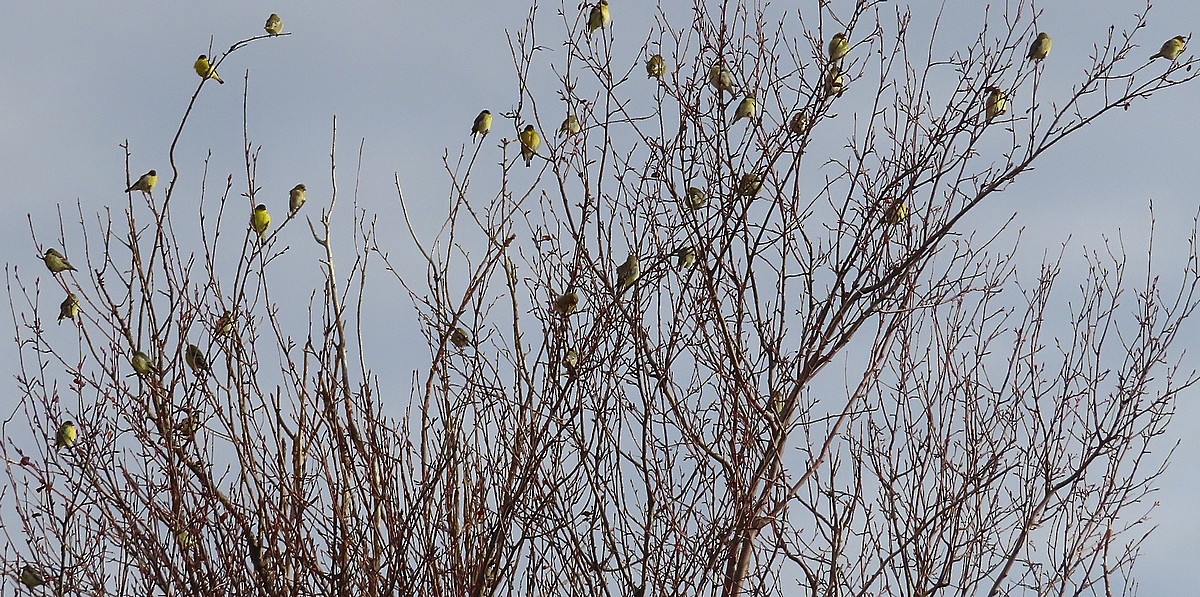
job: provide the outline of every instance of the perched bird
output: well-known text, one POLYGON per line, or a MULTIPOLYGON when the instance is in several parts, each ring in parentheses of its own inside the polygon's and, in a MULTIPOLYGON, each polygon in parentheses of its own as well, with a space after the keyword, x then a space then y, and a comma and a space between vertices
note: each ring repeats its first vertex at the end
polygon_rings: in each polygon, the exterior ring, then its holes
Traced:
POLYGON ((294 186, 289 192, 289 212, 293 214, 300 210, 306 201, 306 186, 302 183, 294 186))
POLYGON ((599 29, 603 28, 611 21, 611 17, 608 0, 600 0, 597 4, 592 7, 589 14, 587 26, 589 35, 599 29))
POLYGON ((1037 35, 1035 40, 1030 47, 1027 59, 1039 62, 1047 57, 1051 50, 1052 46, 1052 38, 1047 34, 1042 32, 1037 35))
POLYGON ((150 194, 157 182, 157 175, 155 170, 151 170, 138 178, 137 181, 128 187, 125 192, 139 191, 150 194))
POLYGON ((732 91, 734 86, 733 75, 723 63, 715 64, 710 68, 709 75, 709 81, 712 86, 720 92, 725 91, 732 91))
POLYGON ((185 363, 197 374, 210 371, 211 367, 204 353, 200 348, 193 344, 189 344, 185 352, 185 363))
POLYGON ((798 135, 802 134, 808 129, 808 116, 802 111, 801 111, 794 114, 789 121, 789 131, 798 135))
POLYGON ((617 266, 617 289, 619 293, 631 287, 637 281, 640 276, 640 265, 636 255, 630 254, 623 264, 617 266))
POLYGON ((576 374, 579 362, 579 353, 574 349, 568 349, 565 354, 563 360, 565 366, 569 374, 576 374))
POLYGON ((463 327, 459 326, 453 330, 450 337, 450 341, 459 349, 465 349, 471 344, 472 340, 471 334, 463 327))
POLYGON ((279 35, 283 30, 283 23, 278 14, 272 13, 268 18, 264 26, 265 31, 270 35, 273 36, 279 35))
POLYGON ((756 100, 754 96, 750 95, 743 99, 736 108, 735 115, 733 122, 737 122, 740 118, 747 118, 753 121, 756 115, 756 100))
POLYGON ((579 133, 582 127, 580 122, 574 114, 570 114, 565 119, 560 126, 559 133, 565 136, 570 136, 579 133))
POLYGON ((703 208, 707 203, 707 197, 704 190, 694 187, 687 188, 686 197, 689 208, 696 210, 703 208))
POLYGON ((1175 61, 1186 48, 1187 38, 1181 35, 1172 38, 1163 43, 1159 52, 1149 58, 1152 60, 1162 57, 1175 61))
POLYGON ((258 235, 260 240, 265 238, 267 230, 270 224, 271 218, 269 212, 264 204, 259 204, 254 208, 250 222, 251 227, 258 235))
POLYGON ((845 33, 836 33, 828 44, 828 52, 830 61, 833 62, 839 61, 847 55, 850 50, 850 44, 845 33))
POLYGON ((226 311, 215 321, 213 328, 213 334, 216 336, 223 336, 231 334, 234 330, 235 317, 233 311, 226 311))
POLYGON ((536 153, 541 143, 540 136, 533 125, 527 125, 521 132, 519 136, 521 144, 521 152, 528 168, 531 164, 532 158, 536 153))
POLYGON ((845 89, 845 83, 843 74, 839 66, 833 65, 827 73, 826 82, 826 95, 832 95, 841 96, 845 89))
POLYGON ((47 267, 51 272, 56 274, 65 271, 77 271, 75 267, 70 264, 63 255, 53 248, 50 248, 46 250, 43 260, 47 267))
POLYGON ((739 195, 752 197, 758 194, 762 187, 762 182, 759 176, 753 173, 747 173, 742 176, 739 182, 736 189, 739 195))
POLYGON ((46 583, 45 575, 32 565, 27 564, 21 569, 19 577, 20 582, 30 589, 33 589, 46 583))
POLYGON ((197 74, 203 78, 207 79, 210 78, 215 80, 222 85, 224 82, 216 72, 214 67, 211 65, 207 56, 202 54, 198 58, 194 64, 194 68, 197 74))
POLYGON ((67 298, 60 304, 60 313, 58 319, 59 324, 64 319, 75 319, 79 312, 80 308, 80 303, 77 297, 74 293, 68 293, 67 298))
POLYGON ((901 223, 908 215, 908 208, 905 202, 892 199, 884 199, 885 206, 884 217, 884 221, 891 225, 896 225, 901 223))
POLYGON ((471 130, 473 141, 478 138, 486 137, 491 127, 493 117, 489 110, 482 110, 475 119, 471 130))
POLYGON ((57 430, 55 442, 57 448, 72 447, 76 441, 78 432, 76 427, 72 421, 64 421, 57 430))
POLYGON ((659 54, 655 54, 647 61, 646 66, 647 78, 662 78, 667 72, 667 68, 663 56, 659 54))
POLYGON ((569 290, 555 299, 552 306, 553 311, 564 316, 568 316, 575 312, 578 307, 580 300, 579 294, 573 290, 569 290))
POLYGON ((154 364, 148 355, 141 351, 136 351, 131 358, 131 363, 136 373, 141 376, 152 375, 156 375, 159 373, 158 369, 154 364))
POLYGON ((988 92, 986 99, 985 110, 986 120, 990 122, 994 118, 999 115, 1005 113, 1007 103, 1005 94, 998 88, 989 86, 984 90, 988 92))
POLYGON ((676 266, 681 269, 691 268, 695 264, 697 256, 694 247, 690 246, 681 246, 675 250, 676 262, 676 266))

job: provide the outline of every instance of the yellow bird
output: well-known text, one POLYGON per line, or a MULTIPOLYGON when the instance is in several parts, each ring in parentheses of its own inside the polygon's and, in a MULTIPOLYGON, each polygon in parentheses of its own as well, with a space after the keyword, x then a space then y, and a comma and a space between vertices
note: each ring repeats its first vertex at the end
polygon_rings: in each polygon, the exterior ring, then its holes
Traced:
POLYGON ((158 369, 154 364, 148 355, 141 351, 136 351, 131 358, 131 363, 136 373, 141 376, 152 375, 156 375, 159 373, 158 369))
POLYGON ((261 203, 254 208, 250 222, 251 227, 258 235, 260 240, 265 239, 267 231, 271 221, 271 217, 265 205, 261 203))
POLYGON ((709 75, 709 81, 712 86, 720 92, 725 91, 732 91, 734 86, 733 75, 723 63, 721 64, 715 64, 710 68, 709 75))
POLYGON ((225 311, 216 321, 213 327, 213 334, 216 336, 223 336, 231 334, 234 330, 235 317, 233 311, 225 311))
POLYGON ((695 264, 697 256, 695 249, 691 246, 684 246, 676 249, 675 253, 676 259, 676 266, 681 269, 691 268, 695 264))
POLYGON ((128 187, 125 192, 139 191, 150 194, 157 182, 157 175, 155 170, 150 170, 137 179, 138 180, 128 187))
POLYGON ((836 33, 829 42, 828 47, 829 58, 831 62, 839 61, 847 55, 851 47, 846 35, 843 33, 836 33))
POLYGON ((663 56, 659 54, 655 54, 647 61, 646 66, 647 78, 657 78, 661 79, 667 72, 667 68, 663 56))
POLYGON ((460 349, 464 349, 471 345, 472 339, 471 334, 463 327, 459 326, 454 329, 451 334, 450 339, 453 345, 460 349))
POLYGON ((560 134, 566 136, 571 136, 580 132, 582 128, 579 119, 573 114, 569 114, 561 125, 559 131, 560 134))
POLYGON ((478 138, 486 137, 492 124, 493 117, 489 110, 482 110, 475 119, 471 130, 473 141, 478 138))
POLYGON ((988 92, 986 100, 985 110, 986 120, 990 122, 994 118, 1006 112, 1007 102, 1004 92, 997 88, 989 86, 984 90, 988 92))
POLYGON ((827 74, 826 81, 826 94, 839 97, 842 95, 845 89, 845 81, 841 68, 833 64, 827 74))
POLYGON ((696 210, 703 208, 707 203, 707 197, 704 190, 694 187, 687 188, 686 197, 689 208, 696 210))
POLYGON ((579 362, 579 353, 574 349, 568 349, 565 354, 563 361, 568 373, 573 375, 577 370, 579 362))
POLYGON ((553 311, 564 316, 568 316, 575 312, 580 302, 580 298, 579 293, 573 290, 569 290, 555 299, 552 306, 553 311))
POLYGON ((1167 58, 1173 62, 1179 57, 1186 48, 1187 38, 1181 35, 1167 40, 1161 47, 1160 51, 1156 54, 1150 57, 1150 61, 1162 57, 1167 58))
POLYGON ((264 26, 265 31, 270 35, 273 36, 279 35, 283 30, 283 23, 278 14, 272 13, 268 18, 264 26))
POLYGON ((57 448, 61 448, 65 447, 70 448, 75 444, 78 432, 76 427, 72 421, 65 421, 60 426, 56 434, 55 444, 57 448))
POLYGON ((185 362, 191 368, 194 373, 198 374, 210 371, 211 367, 205 355, 201 349, 193 344, 189 344, 185 352, 185 362))
POLYGON ((521 145, 521 152, 527 167, 531 165, 532 158, 536 153, 541 143, 540 136, 533 125, 527 125, 521 132, 519 136, 521 145))
POLYGON ((737 187, 737 191, 740 195, 752 197, 758 194, 762 187, 762 182, 759 176, 753 173, 747 173, 742 176, 737 187))
POLYGON ((222 84, 224 83, 215 70, 215 67, 211 66, 207 56, 202 54, 198 58, 194 64, 194 69, 198 75, 205 79, 213 79, 222 84))
POLYGON ((32 565, 27 564, 21 569, 19 577, 20 582, 30 589, 33 589, 46 583, 45 575, 32 565))
POLYGON ((293 214, 297 212, 306 203, 306 186, 302 183, 294 186, 289 192, 289 212, 293 214))
POLYGON ((1047 57, 1051 50, 1052 46, 1052 38, 1047 34, 1042 32, 1037 35, 1035 40, 1031 45, 1027 59, 1039 62, 1047 57))
POLYGON ((63 255, 53 248, 48 248, 44 256, 43 260, 48 269, 55 274, 65 271, 77 271, 75 267, 71 265, 63 255))
POLYGON ((617 267, 617 291, 621 292, 629 288, 637 281, 640 276, 640 266, 639 261, 636 255, 630 254, 624 262, 617 267))
POLYGON ((77 297, 74 293, 68 293, 68 295, 64 301, 60 304, 60 313, 58 319, 59 324, 64 319, 70 319, 74 320, 80 311, 80 303, 77 297))
POLYGON ((589 14, 587 26, 589 35, 599 29, 603 28, 611 21, 611 17, 608 0, 600 0, 597 4, 592 7, 589 14))
POLYGON ((789 121, 789 131, 798 135, 802 134, 808 129, 808 119, 806 114, 802 111, 801 111, 794 114, 789 121))
POLYGON ((735 117, 733 121, 735 124, 739 119, 748 118, 753 122, 756 115, 756 100, 754 96, 750 95, 743 99, 739 104, 735 112, 735 117))
POLYGON ((906 202, 888 198, 882 201, 885 205, 884 220, 891 225, 896 225, 901 223, 904 219, 908 217, 909 212, 906 202))

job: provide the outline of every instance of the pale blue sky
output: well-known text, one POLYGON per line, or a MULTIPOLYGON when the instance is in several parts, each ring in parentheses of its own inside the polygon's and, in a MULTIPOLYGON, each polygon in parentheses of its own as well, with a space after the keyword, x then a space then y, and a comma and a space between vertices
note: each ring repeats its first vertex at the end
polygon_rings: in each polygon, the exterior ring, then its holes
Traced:
MULTIPOLYGON (((471 121, 484 106, 498 114, 516 105, 516 85, 504 29, 519 29, 529 9, 525 0, 469 4, 426 2, 364 4, 311 2, 122 3, 72 3, 69 11, 53 3, 12 3, 3 9, 0 38, 5 74, 0 90, 0 167, 6 182, 0 201, 9 214, 0 224, 4 260, 30 275, 41 272, 25 213, 31 214, 44 242, 56 237, 56 203, 71 211, 79 200, 85 215, 125 205, 122 140, 131 141, 133 176, 152 168, 167 172, 166 149, 198 80, 190 65, 198 54, 207 52, 211 35, 218 54, 236 40, 258 34, 268 12, 279 12, 292 36, 259 42, 234 54, 221 68, 226 86, 205 86, 178 152, 183 170, 179 202, 196 196, 202 159, 212 149, 210 185, 241 174, 241 80, 249 68, 251 138, 263 146, 258 175, 267 197, 286 203, 286 189, 303 180, 317 201, 329 191, 328 159, 331 117, 339 117, 340 190, 349 193, 359 139, 366 138, 360 204, 381 216, 396 256, 410 246, 400 231, 392 180, 397 172, 416 205, 443 206, 447 180, 440 163, 444 147, 454 155, 468 138, 471 121)), ((1070 238, 1065 271, 1082 271, 1081 248, 1122 231, 1136 257, 1147 227, 1147 201, 1155 201, 1162 263, 1178 263, 1197 204, 1197 114, 1200 86, 1190 84, 1106 118, 1057 147, 1011 189, 973 215, 969 227, 1017 214, 1014 226, 1025 229, 1021 256, 1032 264, 1070 238)), ((1200 409, 1195 392, 1182 396, 1171 436, 1183 441, 1155 496, 1163 505, 1151 515, 1160 528, 1146 543, 1138 574, 1143 595, 1174 595, 1200 584, 1200 510, 1194 507, 1200 464, 1200 409)), ((1081 9, 1082 2, 1046 2, 1039 26, 1054 35, 1055 47, 1044 74, 1048 82, 1077 79, 1110 23, 1125 28, 1139 2, 1112 2, 1081 9)), ((1193 32, 1200 21, 1200 4, 1189 0, 1157 1, 1143 40, 1148 57, 1166 37, 1193 32)), ((614 34, 630 45, 623 57, 632 62, 652 18, 645 2, 614 2, 614 34)), ((968 42, 974 29, 956 29, 957 19, 982 12, 983 2, 964 2, 944 18, 946 44, 968 42)), ((298 239, 291 254, 300 288, 316 276, 315 247, 298 239)), ((10 379, 15 348, 8 342, 0 346, 5 378, 10 379)), ((912 3, 926 24, 938 2, 912 3)), ((393 334, 415 329, 415 321, 386 323, 393 334)), ((544 41, 551 52, 561 52, 557 30, 544 41)), ((541 7, 551 25, 558 4, 541 7)), ((554 89, 547 72, 541 72, 548 95, 554 89)), ((497 133, 510 130, 497 118, 497 133)))

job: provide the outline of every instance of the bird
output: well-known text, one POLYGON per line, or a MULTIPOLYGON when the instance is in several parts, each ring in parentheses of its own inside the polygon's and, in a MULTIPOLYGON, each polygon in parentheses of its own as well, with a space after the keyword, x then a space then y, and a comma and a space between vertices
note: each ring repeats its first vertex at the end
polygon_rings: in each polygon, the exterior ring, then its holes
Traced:
POLYGON ((753 173, 746 173, 741 178, 737 187, 737 191, 740 195, 752 197, 758 194, 762 187, 762 182, 759 176, 753 173))
POLYGON ((844 33, 837 33, 830 40, 828 46, 829 61, 834 62, 839 61, 847 55, 850 50, 850 46, 847 37, 844 33))
POLYGON ((144 193, 150 193, 158 181, 156 171, 152 169, 138 178, 137 181, 128 187, 125 192, 140 191, 144 193))
POLYGON ((215 321, 213 328, 213 334, 216 336, 223 336, 231 334, 234 329, 234 325, 235 317, 232 311, 226 311, 215 321))
POLYGON ((697 256, 694 247, 690 246, 681 246, 675 250, 676 262, 677 268, 684 269, 691 268, 695 263, 697 256))
POLYGON ((198 58, 194 64, 194 69, 198 75, 205 79, 209 79, 210 78, 216 80, 219 84, 223 84, 224 82, 217 73, 214 66, 211 65, 207 56, 202 54, 198 58))
POLYGON ((464 327, 458 326, 460 327, 455 327, 450 336, 450 340, 458 349, 465 349, 471 344, 472 340, 471 334, 464 327))
POLYGON ((277 13, 271 13, 264 26, 265 31, 272 36, 276 36, 282 33, 283 29, 283 22, 277 13))
POLYGON ((736 109, 733 122, 737 122, 740 118, 747 118, 753 121, 756 115, 756 100, 753 95, 749 95, 740 102, 736 109))
POLYGON ((306 203, 306 186, 302 183, 294 186, 289 192, 289 212, 292 214, 296 213, 306 203))
POLYGON ((153 363, 149 356, 139 350, 134 353, 131 359, 131 363, 136 373, 141 376, 152 375, 156 375, 159 373, 158 369, 153 363))
POLYGON ((189 344, 185 352, 185 362, 191 368, 194 373, 198 374, 210 371, 211 367, 204 353, 200 348, 193 344, 189 344))
POLYGON ((608 0, 600 0, 597 4, 592 7, 589 14, 587 26, 589 35, 599 29, 603 28, 611 21, 611 17, 608 0))
POLYGON ((573 348, 566 351, 563 361, 568 373, 572 374, 576 373, 579 362, 579 353, 573 348))
POLYGON ((646 66, 647 78, 657 78, 661 79, 667 72, 667 68, 663 56, 659 54, 655 54, 647 61, 646 66))
POLYGON ((995 87, 990 86, 984 89, 988 92, 986 100, 985 109, 986 120, 990 122, 992 119, 1006 111, 1006 97, 1003 91, 995 87))
POLYGON ((570 136, 579 133, 582 127, 580 122, 574 114, 569 114, 564 120, 559 129, 559 133, 565 136, 570 136))
POLYGON ((71 421, 65 421, 58 428, 55 441, 56 448, 71 447, 75 444, 78 432, 75 424, 71 421))
POLYGON ((1044 32, 1040 32, 1030 47, 1027 59, 1039 62, 1047 57, 1051 50, 1052 46, 1052 40, 1050 36, 1044 32))
POLYGON ((695 210, 703 208, 707 203, 707 197, 705 192, 701 189, 694 187, 688 187, 686 194, 687 202, 689 207, 695 210))
POLYGON ((75 267, 71 265, 63 255, 53 248, 50 248, 46 250, 43 260, 49 270, 55 274, 65 271, 77 271, 75 267))
POLYGON ((251 227, 258 235, 260 240, 265 238, 271 219, 269 212, 264 204, 259 204, 254 208, 250 222, 251 227))
POLYGON ((74 293, 69 292, 66 298, 60 305, 60 313, 58 319, 58 324, 64 319, 70 319, 74 320, 78 314, 80 309, 80 303, 77 297, 74 293))
POLYGON ((630 254, 624 262, 617 267, 617 287, 619 293, 631 287, 637 281, 640 276, 640 265, 636 254, 630 254))
POLYGON ((806 114, 802 111, 801 111, 794 114, 789 121, 789 131, 798 135, 803 134, 808 127, 808 119, 806 114))
POLYGON ((1175 61, 1186 48, 1187 40, 1188 39, 1181 35, 1172 38, 1163 43, 1159 52, 1149 58, 1152 60, 1162 57, 1175 61))
POLYGON ((905 202, 893 199, 884 199, 885 206, 884 219, 887 224, 894 225, 900 224, 908 215, 908 208, 905 202))
POLYGON ((556 298, 553 302, 552 308, 554 312, 564 316, 568 316, 575 312, 579 305, 580 299, 579 293, 573 290, 569 290, 556 298))
POLYGON ((709 81, 712 86, 720 92, 727 91, 732 91, 734 84, 733 75, 722 62, 721 64, 715 64, 710 68, 709 75, 709 81))
POLYGON ((484 137, 489 133, 493 118, 490 110, 482 110, 475 119, 471 131, 473 140, 484 137))
POLYGON ((541 143, 541 137, 532 125, 527 125, 521 132, 519 136, 521 144, 521 152, 527 167, 531 165, 532 158, 536 153, 541 143))
POLYGON ((46 583, 45 575, 32 565, 27 564, 21 569, 19 577, 20 582, 30 589, 33 589, 46 583))
POLYGON ((845 89, 845 83, 843 74, 840 67, 832 64, 826 78, 826 95, 832 95, 841 96, 845 89))

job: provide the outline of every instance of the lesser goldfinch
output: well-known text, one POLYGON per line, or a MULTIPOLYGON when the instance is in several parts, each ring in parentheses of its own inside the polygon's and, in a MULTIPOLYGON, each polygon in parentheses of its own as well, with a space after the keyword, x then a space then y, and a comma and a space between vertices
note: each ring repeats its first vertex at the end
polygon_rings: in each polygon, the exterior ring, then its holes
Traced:
POLYGON ((150 194, 157 182, 157 176, 156 171, 152 169, 138 178, 136 182, 135 182, 126 189, 126 192, 139 191, 150 194))
POLYGON ((676 249, 675 253, 676 259, 676 266, 681 269, 691 268, 695 263, 697 256, 694 247, 690 246, 683 246, 676 249))
POLYGON ((31 565, 27 564, 21 569, 19 577, 20 582, 30 589, 33 589, 46 583, 45 575, 38 569, 31 565))
POLYGON ((293 214, 297 212, 303 206, 306 201, 306 186, 302 183, 294 186, 289 192, 289 212, 293 214))
POLYGON ((222 336, 231 334, 233 332, 234 328, 235 317, 233 311, 226 311, 215 321, 213 328, 213 334, 216 336, 222 336))
POLYGON ((45 254, 43 260, 49 270, 55 274, 65 271, 77 271, 75 267, 71 265, 63 255, 53 248, 48 248, 45 254))
POLYGON ((56 434, 55 444, 57 448, 72 447, 76 441, 78 432, 76 427, 72 421, 65 421, 59 427, 56 434))
POLYGON ((884 199, 885 208, 884 217, 885 222, 891 225, 896 225, 902 222, 908 215, 908 208, 905 202, 893 199, 884 199))
POLYGON ((850 46, 847 37, 844 33, 836 33, 829 42, 828 47, 829 58, 831 62, 840 61, 843 57, 847 55, 850 50, 850 46))
POLYGON ((459 326, 453 330, 450 337, 450 341, 459 349, 465 349, 471 344, 472 340, 471 334, 463 327, 459 326))
POLYGON ((733 76, 730 70, 722 63, 718 64, 714 64, 710 69, 709 74, 709 81, 712 86, 719 91, 732 91, 734 86, 733 76))
POLYGON ((268 18, 264 26, 265 31, 270 35, 273 36, 279 35, 283 30, 283 23, 278 14, 272 13, 268 18))
POLYGON ((553 302, 552 308, 554 312, 564 316, 568 316, 575 312, 580 302, 580 296, 576 291, 570 290, 557 297, 553 302))
POLYGON ((574 349, 568 349, 565 354, 563 361, 568 373, 572 374, 576 373, 579 362, 579 353, 574 349))
POLYGON ((131 363, 136 373, 141 376, 152 375, 156 375, 159 373, 158 369, 154 364, 148 355, 141 351, 136 351, 131 358, 131 363))
POLYGON ((647 78, 661 78, 667 73, 667 68, 663 56, 659 54, 655 54, 647 61, 646 66, 647 78))
POLYGON ((486 136, 490 130, 493 118, 490 110, 482 110, 474 121, 471 131, 473 139, 481 138, 486 136))
POLYGON ((739 195, 754 197, 762 189, 762 182, 759 176, 753 173, 746 173, 741 178, 736 189, 739 195))
POLYGON ((1005 113, 1007 103, 1005 94, 998 88, 989 86, 984 90, 988 92, 986 99, 985 110, 986 120, 989 121, 993 119, 997 116, 1005 113))
POLYGON ((752 123, 756 115, 756 100, 754 96, 750 95, 743 99, 736 108, 734 122, 736 123, 739 119, 746 118, 750 119, 752 123))
POLYGON ((1180 35, 1172 38, 1163 43, 1159 52, 1149 58, 1152 60, 1162 57, 1175 61, 1186 48, 1187 40, 1185 36, 1180 35))
POLYGON ((560 135, 569 136, 579 133, 582 127, 580 122, 574 114, 569 114, 564 120, 560 127, 559 131, 560 135))
POLYGON ((832 65, 827 73, 826 82, 826 94, 840 97, 845 89, 845 80, 841 68, 836 65, 832 65))
POLYGON ((1047 57, 1051 50, 1052 46, 1052 39, 1047 33, 1040 32, 1030 47, 1027 59, 1039 62, 1047 57))
POLYGON ((595 31, 604 27, 611 21, 611 17, 608 0, 599 0, 599 2, 591 8, 589 15, 587 24, 589 35, 595 31))
POLYGON ((195 374, 211 371, 210 365, 204 353, 200 348, 193 344, 189 344, 185 352, 185 361, 195 374))
POLYGON ((64 319, 75 319, 79 312, 80 308, 80 302, 75 294, 69 292, 65 300, 60 305, 60 313, 58 319, 59 324, 64 319))
POLYGON ((531 166, 532 157, 536 154, 541 142, 540 136, 531 123, 525 127, 521 132, 519 136, 521 145, 521 152, 527 167, 531 166))
POLYGON ((198 58, 194 64, 194 68, 197 74, 205 79, 210 78, 215 80, 222 85, 224 82, 216 72, 214 67, 211 65, 207 56, 202 54, 198 58))
POLYGON ((631 287, 637 281, 640 276, 640 266, 638 258, 635 254, 630 254, 624 262, 617 267, 617 289, 619 293, 631 287))
POLYGON ((689 207, 695 210, 703 208, 707 203, 707 197, 704 190, 694 187, 688 187, 686 194, 687 203, 689 207))
POLYGON ((802 111, 801 111, 794 114, 789 121, 789 131, 798 135, 802 134, 808 129, 808 116, 802 111))
POLYGON ((259 204, 254 208, 250 222, 251 227, 258 235, 260 239, 265 239, 267 230, 270 224, 271 218, 269 212, 264 204, 259 204))

